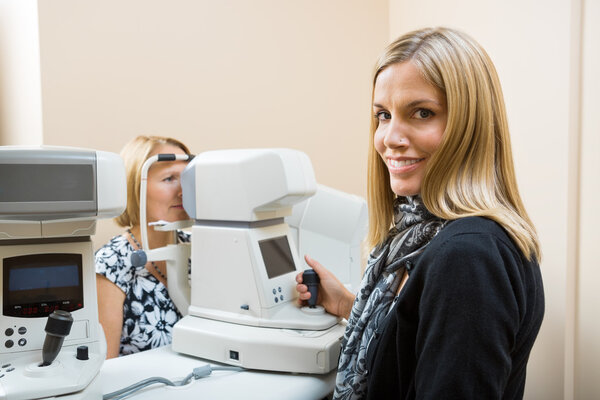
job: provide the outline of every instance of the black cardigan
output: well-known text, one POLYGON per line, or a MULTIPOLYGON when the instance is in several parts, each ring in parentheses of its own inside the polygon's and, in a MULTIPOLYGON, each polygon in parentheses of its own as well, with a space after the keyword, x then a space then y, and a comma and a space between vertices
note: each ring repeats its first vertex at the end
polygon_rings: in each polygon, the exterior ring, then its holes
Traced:
POLYGON ((432 240, 410 269, 408 279, 395 304, 370 343, 367 357, 368 399, 519 399, 523 397, 527 361, 542 321, 544 312, 544 295, 539 265, 534 261, 527 261, 502 228, 488 218, 468 217, 451 222, 432 240))

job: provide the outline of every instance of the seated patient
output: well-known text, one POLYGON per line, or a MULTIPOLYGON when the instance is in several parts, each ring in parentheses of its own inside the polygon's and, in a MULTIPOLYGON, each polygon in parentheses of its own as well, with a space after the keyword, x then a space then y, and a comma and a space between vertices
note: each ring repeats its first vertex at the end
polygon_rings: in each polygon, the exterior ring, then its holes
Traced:
MULTIPOLYGON (((145 161, 153 155, 161 153, 190 154, 189 149, 183 143, 171 138, 151 136, 138 136, 125 145, 121 152, 125 164, 127 184, 127 207, 123 214, 114 220, 127 230, 123 234, 114 237, 95 253, 99 316, 107 340, 107 358, 139 352, 171 343, 172 326, 182 317, 167 292, 166 262, 148 262, 145 266, 133 267, 130 260, 132 252, 141 248, 140 205, 141 168, 145 161)), ((188 162, 184 161, 165 161, 152 165, 148 172, 147 181, 147 222, 163 220, 172 222, 189 218, 183 208, 180 175, 188 162)), ((176 241, 189 242, 189 235, 177 230, 177 240, 172 232, 160 232, 151 228, 147 230, 149 249, 163 247, 176 241)))

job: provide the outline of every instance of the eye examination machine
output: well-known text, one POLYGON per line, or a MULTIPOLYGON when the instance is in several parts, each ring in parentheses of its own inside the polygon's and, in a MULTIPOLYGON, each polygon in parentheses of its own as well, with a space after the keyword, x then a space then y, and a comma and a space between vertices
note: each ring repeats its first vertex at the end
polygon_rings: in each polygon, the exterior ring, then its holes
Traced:
MULTIPOLYGON (((340 319, 328 314, 321 306, 300 307, 297 300, 295 276, 306 268, 298 249, 324 262, 350 288, 356 288, 360 279, 360 244, 366 232, 367 214, 365 200, 316 184, 311 162, 303 152, 289 149, 240 149, 203 152, 188 164, 182 175, 183 206, 193 220, 191 248, 183 244, 148 250, 132 263, 141 265, 150 260, 167 260, 170 295, 184 317, 174 326, 172 347, 174 351, 214 361, 251 369, 318 374, 325 374, 336 367, 345 325, 340 319), (191 279, 188 280, 187 258, 191 256, 191 279)), ((186 222, 154 224, 153 229, 170 230, 183 228, 186 222)), ((151 163, 161 160, 157 158, 141 169, 147 171, 151 163)))
POLYGON ((311 162, 303 152, 286 149, 215 150, 200 154, 185 169, 182 176, 183 206, 194 221, 192 229, 192 246, 191 299, 187 315, 174 326, 172 347, 174 351, 245 368, 306 373, 326 373, 336 367, 345 326, 335 317, 327 313, 320 307, 299 307, 297 300, 295 277, 302 269, 290 229, 284 218, 292 215, 292 207, 312 196, 317 189, 311 162))
POLYGON ((3 146, 0 150, 0 285, 1 289, 0 344, 0 399, 12 400, 52 397, 70 399, 100 398, 101 394, 89 391, 105 359, 106 347, 104 336, 98 320, 95 274, 91 237, 95 232, 97 219, 117 216, 124 210, 126 203, 125 173, 122 159, 116 154, 90 150, 56 147, 42 147, 30 148, 3 146))

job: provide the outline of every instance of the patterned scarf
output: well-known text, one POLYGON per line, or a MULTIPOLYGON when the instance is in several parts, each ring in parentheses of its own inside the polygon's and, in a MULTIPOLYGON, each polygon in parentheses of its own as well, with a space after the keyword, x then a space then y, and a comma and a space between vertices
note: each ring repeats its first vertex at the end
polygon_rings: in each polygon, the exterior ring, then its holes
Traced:
POLYGON ((373 334, 387 314, 394 299, 405 271, 410 264, 410 260, 422 252, 426 246, 445 224, 444 220, 433 215, 425 208, 420 197, 398 197, 394 204, 394 226, 384 241, 373 249, 369 257, 366 270, 361 283, 361 288, 354 302, 342 343, 342 351, 340 356, 333 400, 363 399, 366 394, 366 378, 365 371, 367 347, 373 334))

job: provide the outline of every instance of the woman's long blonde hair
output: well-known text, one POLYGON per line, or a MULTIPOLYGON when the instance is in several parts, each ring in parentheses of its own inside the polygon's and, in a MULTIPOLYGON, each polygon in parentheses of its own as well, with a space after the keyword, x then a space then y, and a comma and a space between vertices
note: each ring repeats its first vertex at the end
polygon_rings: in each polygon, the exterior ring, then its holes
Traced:
MULTIPOLYGON (((535 229, 524 207, 518 191, 512 156, 509 131, 501 86, 493 63, 481 46, 466 34, 447 28, 428 28, 405 34, 388 46, 376 65, 373 81, 373 88, 380 72, 390 65, 410 61, 419 69, 426 80, 443 91, 446 97, 448 114, 447 125, 439 146, 428 162, 420 194, 427 209, 436 216, 450 220, 470 216, 481 216, 499 222, 528 259, 541 257, 540 248, 535 229)), ((390 187, 390 178, 386 166, 374 147, 373 139, 379 120, 372 118, 370 133, 368 176, 369 233, 366 241, 371 247, 379 243, 387 236, 393 218, 393 203, 395 196, 390 187)))
POLYGON ((190 154, 188 147, 180 141, 169 137, 153 136, 137 136, 128 142, 122 149, 120 154, 123 159, 125 167, 127 186, 127 205, 125 211, 119 216, 114 219, 117 224, 122 227, 131 227, 139 225, 140 221, 140 200, 141 170, 144 163, 150 156, 156 147, 160 145, 171 145, 179 148, 187 154, 190 154))

